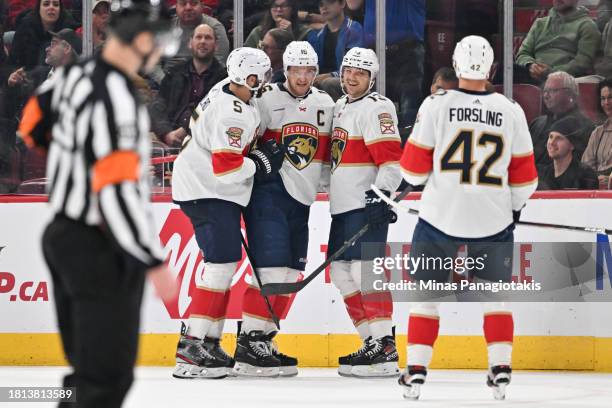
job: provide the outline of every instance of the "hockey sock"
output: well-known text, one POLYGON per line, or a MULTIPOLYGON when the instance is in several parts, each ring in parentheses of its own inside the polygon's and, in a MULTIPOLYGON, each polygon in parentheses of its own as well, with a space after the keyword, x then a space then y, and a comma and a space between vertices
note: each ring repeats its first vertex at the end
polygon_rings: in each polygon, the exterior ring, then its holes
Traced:
MULTIPOLYGON (((242 331, 246 333, 255 330, 267 331, 270 323, 273 325, 272 321, 265 299, 261 294, 256 278, 254 277, 251 285, 247 288, 243 300, 243 318, 242 331)), ((274 282, 284 282, 287 274, 287 267, 269 267, 267 268, 257 268, 263 284, 274 282)), ((279 316, 279 310, 274 306, 278 300, 278 308, 285 308, 290 297, 279 295, 281 296, 269 296, 268 298, 272 306, 275 313, 279 316), (280 300, 281 297, 286 298, 280 300)))
POLYGON ((215 264, 211 263, 206 263, 202 280, 196 287, 191 294, 192 300, 188 313, 189 319, 187 334, 194 337, 203 338, 207 336, 213 322, 218 327, 221 321, 221 332, 222 330, 222 323, 224 320, 229 299, 231 280, 238 263, 215 264))
POLYGON ((433 347, 438 335, 439 329, 439 317, 437 303, 420 303, 411 309, 409 317, 408 326, 407 366, 422 366, 426 368, 429 366, 433 355, 433 347))
POLYGON ((350 265, 351 275, 354 281, 358 283, 361 294, 361 300, 365 317, 368 321, 369 331, 372 337, 379 338, 392 334, 392 321, 393 303, 390 291, 385 291, 365 292, 361 291, 361 285, 362 261, 352 261, 350 265))
POLYGON ((351 274, 351 266, 350 262, 339 261, 331 263, 330 274, 331 281, 339 290, 344 299, 346 309, 361 338, 365 339, 371 335, 362 301, 362 298, 359 285, 354 280, 351 274))
MULTIPOLYGON (((291 304, 291 299, 292 295, 280 295, 275 297, 274 301, 272 304, 275 312, 279 319, 286 318, 290 308, 291 304)), ((294 269, 288 267, 285 279, 285 283, 290 283, 297 282, 299 276, 302 271, 294 269)), ((273 322, 268 322, 265 332, 268 333, 278 330, 273 322)))
POLYGON ((484 313, 484 319, 483 328, 488 350, 489 367, 500 365, 511 365, 514 326, 512 312, 501 303, 483 303, 484 313))

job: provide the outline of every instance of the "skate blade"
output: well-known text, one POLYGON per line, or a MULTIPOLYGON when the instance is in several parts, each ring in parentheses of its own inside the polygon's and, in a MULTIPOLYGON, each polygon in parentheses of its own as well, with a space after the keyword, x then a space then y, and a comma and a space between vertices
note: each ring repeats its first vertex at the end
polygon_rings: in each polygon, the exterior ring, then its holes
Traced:
POLYGON ((254 366, 244 363, 236 362, 233 369, 233 373, 238 376, 263 377, 278 377, 280 373, 279 367, 260 367, 254 366))
POLYGON ((382 363, 371 365, 364 365, 352 366, 351 373, 352 376, 366 378, 377 378, 397 377, 400 373, 399 367, 397 362, 389 362, 387 363, 382 363))
POLYGON ((351 370, 352 372, 352 366, 350 365, 340 365, 338 368, 338 373, 340 376, 347 377, 352 377, 351 370))
POLYGON ((492 387, 494 399, 497 400, 505 400, 506 390, 507 384, 503 383, 502 383, 492 387))
POLYGON ((282 377, 293 377, 298 375, 298 370, 296 366, 281 366, 279 369, 279 376, 282 377))
POLYGON ((407 400, 418 400, 420 396, 420 392, 421 384, 412 384, 411 386, 403 385, 402 384, 403 392, 403 398, 407 400))
POLYGON ((187 379, 194 379, 198 378, 205 379, 219 379, 227 377, 227 368, 225 367, 212 368, 196 366, 194 365, 182 363, 177 363, 177 364, 172 374, 174 378, 187 379))

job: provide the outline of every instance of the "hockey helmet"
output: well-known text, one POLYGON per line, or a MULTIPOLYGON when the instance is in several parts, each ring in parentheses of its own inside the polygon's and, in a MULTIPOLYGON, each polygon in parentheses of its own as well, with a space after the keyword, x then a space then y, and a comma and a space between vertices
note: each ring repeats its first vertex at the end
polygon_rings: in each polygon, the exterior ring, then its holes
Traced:
POLYGON ((379 71, 379 64, 377 56, 373 50, 359 47, 354 47, 347 52, 343 58, 340 70, 341 74, 345 66, 346 67, 352 67, 367 70, 370 74, 370 82, 368 91, 373 87, 376 77, 379 71))
POLYGON ((315 67, 317 71, 315 75, 318 74, 318 56, 311 44, 305 41, 293 41, 288 44, 283 54, 283 63, 285 76, 288 76, 288 68, 292 66, 298 66, 315 67))
POLYGON ((271 79, 271 63, 269 57, 261 50, 249 47, 242 47, 234 50, 229 55, 227 61, 227 70, 229 79, 233 82, 239 85, 245 86, 252 91, 256 91, 271 79), (254 74, 258 80, 257 86, 251 88, 247 83, 247 78, 254 74))
POLYGON ((457 43, 453 55, 453 66, 458 78, 477 80, 484 80, 488 79, 491 67, 494 57, 494 52, 488 41, 482 37, 473 35, 465 37, 457 43))

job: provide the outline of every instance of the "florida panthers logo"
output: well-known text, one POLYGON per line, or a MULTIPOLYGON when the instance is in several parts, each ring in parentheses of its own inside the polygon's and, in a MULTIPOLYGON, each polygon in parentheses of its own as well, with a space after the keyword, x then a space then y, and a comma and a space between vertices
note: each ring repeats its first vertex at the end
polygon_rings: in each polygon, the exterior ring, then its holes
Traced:
POLYGON ((348 139, 348 132, 344 129, 338 127, 333 129, 331 144, 331 171, 334 172, 341 162, 343 153, 345 149, 348 139))
POLYGON ((318 147, 319 133, 317 128, 307 123, 296 123, 283 126, 282 131, 282 143, 287 149, 286 157, 296 169, 301 170, 305 168, 311 163, 315 156, 318 147))

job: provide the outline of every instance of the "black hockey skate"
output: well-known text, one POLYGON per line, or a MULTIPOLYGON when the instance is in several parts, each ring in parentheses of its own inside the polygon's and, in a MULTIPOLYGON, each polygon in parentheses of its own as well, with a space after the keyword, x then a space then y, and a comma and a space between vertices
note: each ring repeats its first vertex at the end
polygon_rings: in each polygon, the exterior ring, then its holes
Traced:
POLYGON ((298 362, 297 358, 286 355, 280 352, 274 339, 278 332, 274 331, 265 336, 268 338, 268 345, 271 351, 273 356, 277 358, 280 361, 279 374, 282 377, 290 377, 295 376, 299 373, 297 368, 298 362))
POLYGON ((233 368, 235 362, 233 358, 228 354, 225 351, 220 345, 220 339, 216 338, 206 337, 203 341, 203 346, 212 356, 221 361, 225 361, 225 366, 229 369, 233 368))
POLYGON ((242 333, 238 336, 235 357, 235 364, 233 370, 234 374, 241 376, 276 377, 280 374, 280 362, 278 358, 273 355, 268 342, 268 337, 261 331, 252 331, 248 333, 242 333))
POLYGON ((371 336, 363 340, 362 346, 356 351, 350 354, 343 356, 339 356, 339 364, 338 373, 340 376, 344 376, 349 377, 353 375, 351 374, 352 368, 352 359, 362 355, 368 351, 370 347, 370 342, 372 338, 371 336))
POLYGON ((512 370, 510 366, 504 365, 500 365, 491 367, 487 375, 487 385, 492 388, 494 398, 497 400, 505 400, 506 388, 509 384, 511 380, 511 374, 512 370))
POLYGON ((424 383, 426 378, 427 372, 426 368, 422 366, 408 366, 405 372, 399 377, 398 381, 399 385, 403 387, 403 398, 410 400, 416 400, 420 398, 421 387, 424 383))
POLYGON ((176 365, 173 373, 173 377, 178 378, 210 378, 215 379, 227 377, 228 371, 228 362, 226 358, 221 358, 220 354, 217 349, 211 354, 212 349, 208 347, 211 344, 192 336, 186 335, 186 327, 183 323, 181 330, 181 335, 178 344, 176 354, 176 365))
POLYGON ((370 348, 364 353, 351 359, 352 366, 351 375, 358 377, 393 377, 399 375, 399 369, 398 364, 399 358, 396 347, 394 337, 390 335, 385 337, 369 340, 370 348))

